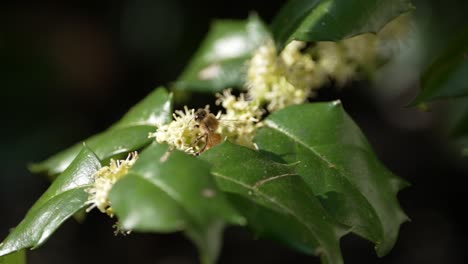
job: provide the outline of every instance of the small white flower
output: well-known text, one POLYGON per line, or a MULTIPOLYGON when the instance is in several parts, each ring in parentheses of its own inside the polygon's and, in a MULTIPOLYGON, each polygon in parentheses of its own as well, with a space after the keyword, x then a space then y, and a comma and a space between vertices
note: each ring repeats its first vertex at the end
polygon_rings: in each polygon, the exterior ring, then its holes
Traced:
POLYGON ((155 133, 151 133, 148 137, 154 137, 158 143, 166 143, 174 147, 179 150, 192 154, 199 152, 200 145, 204 143, 200 138, 201 132, 195 121, 195 109, 189 109, 185 106, 183 111, 177 109, 173 115, 174 120, 168 124, 159 127, 155 133))
POLYGON ((370 72, 375 68, 376 60, 378 56, 378 38, 372 34, 364 34, 343 40, 339 42, 318 42, 312 51, 318 57, 317 62, 319 66, 330 78, 335 80, 338 86, 343 86, 343 85, 356 77, 361 69, 370 72))
POLYGON ((245 94, 241 94, 237 97, 232 94, 230 89, 226 89, 222 94, 217 94, 217 104, 222 105, 225 109, 225 114, 220 112, 215 116, 209 113, 209 106, 204 107, 206 111, 211 117, 217 119, 209 122, 203 118, 203 121, 196 119, 196 111, 185 106, 183 111, 175 111, 174 120, 171 122, 158 128, 156 132, 150 133, 149 137, 154 137, 158 143, 166 143, 177 149, 193 155, 197 155, 209 148, 213 146, 213 142, 219 143, 223 139, 227 138, 231 141, 238 144, 249 147, 254 148, 253 138, 256 130, 260 125, 260 121, 264 112, 259 102, 255 100, 247 100, 245 94), (207 125, 209 127, 207 132, 207 125))
POLYGON ((226 113, 220 115, 220 124, 218 129, 220 134, 226 137, 237 144, 249 147, 254 148, 253 139, 260 120, 264 112, 260 105, 259 101, 246 100, 245 95, 242 93, 237 97, 231 94, 231 89, 225 89, 222 94, 217 94, 218 98, 216 102, 218 105, 222 105, 225 109, 226 113))
POLYGON ((85 191, 89 193, 88 201, 85 203, 89 205, 86 211, 89 212, 94 208, 98 208, 102 212, 107 214, 113 218, 114 213, 109 199, 109 194, 112 188, 116 182, 127 174, 129 170, 134 164, 138 158, 137 152, 131 152, 125 160, 115 160, 111 159, 109 166, 104 166, 94 174, 95 181, 92 187, 91 187, 85 191))
POLYGON ((326 76, 324 73, 313 59, 311 55, 307 51, 303 52, 302 50, 306 47, 306 43, 301 41, 291 41, 280 54, 280 62, 284 63, 287 68, 287 72, 286 76, 288 81, 299 89, 304 91, 305 93, 312 94, 312 91, 321 87, 326 81, 326 76))
POLYGON ((318 65, 330 78, 335 80, 338 86, 343 86, 347 82, 352 79, 355 73, 356 69, 356 63, 348 61, 347 52, 343 45, 333 42, 320 42, 316 44, 314 50, 317 54, 318 60, 318 65))
POLYGON ((320 70, 309 54, 305 54, 300 51, 305 47, 305 42, 294 41, 287 45, 278 57, 274 41, 269 41, 257 50, 250 61, 247 76, 248 96, 262 104, 266 104, 266 108, 271 112, 275 111, 290 105, 304 103, 308 97, 315 95, 313 91, 321 86, 325 80, 325 75, 320 70))
POLYGON ((357 76, 360 71, 371 72, 375 67, 378 49, 378 38, 370 34, 364 34, 338 42, 318 42, 311 48, 306 48, 306 42, 293 41, 288 44, 279 55, 272 40, 267 41, 266 44, 257 49, 250 61, 247 76, 248 96, 264 105, 271 112, 276 111, 290 105, 303 103, 310 97, 314 96, 317 90, 331 79, 335 80, 338 86, 342 86, 357 76))

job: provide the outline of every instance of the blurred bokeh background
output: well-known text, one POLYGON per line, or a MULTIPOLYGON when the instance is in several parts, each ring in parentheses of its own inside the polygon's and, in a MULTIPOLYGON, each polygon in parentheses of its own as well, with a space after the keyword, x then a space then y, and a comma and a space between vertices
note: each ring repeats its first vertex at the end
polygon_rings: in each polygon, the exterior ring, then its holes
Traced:
MULTIPOLYGON (((16 225, 49 184, 45 177, 28 172, 27 163, 41 160, 58 151, 107 127, 119 118, 131 106, 159 85, 170 84, 181 72, 209 28, 213 18, 245 19, 252 10, 269 23, 284 1, 239 0, 231 1, 199 0, 122 0, 118 1, 2 1, 0 6, 0 239, 16 225)), ((345 107, 366 134, 381 160, 394 172, 412 183, 411 187, 402 191, 399 196, 402 206, 413 221, 402 226, 399 239, 393 251, 383 259, 377 258, 370 243, 353 236, 346 236, 341 243, 346 263, 467 263, 466 189, 465 179, 468 174, 466 163, 444 135, 445 122, 450 113, 444 110, 444 103, 434 104, 431 113, 405 107, 418 92, 419 74, 460 28, 467 28, 468 1, 429 1, 417 0, 409 37, 400 40, 397 50, 400 55, 384 67, 373 82, 354 82, 343 89, 322 92, 318 100, 341 98, 345 107)), ((45 245, 34 251, 28 251, 29 263, 197 263, 196 250, 181 234, 163 235, 139 234, 114 237, 112 227, 113 221, 95 211, 80 225, 75 220, 67 221, 45 245)), ((317 258, 297 253, 273 241, 259 240, 243 229, 230 227, 226 232, 220 263, 319 263, 317 258)))

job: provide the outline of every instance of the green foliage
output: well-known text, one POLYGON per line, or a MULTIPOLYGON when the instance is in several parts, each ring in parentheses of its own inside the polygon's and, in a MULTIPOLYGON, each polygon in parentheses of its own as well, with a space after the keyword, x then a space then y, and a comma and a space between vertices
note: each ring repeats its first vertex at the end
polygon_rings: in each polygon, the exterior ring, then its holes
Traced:
POLYGON ((352 227, 353 232, 376 243, 377 253, 381 256, 386 254, 393 246, 397 237, 397 231, 401 223, 408 219, 400 208, 396 196, 396 192, 407 184, 395 176, 384 167, 378 160, 364 136, 359 129, 343 109, 339 101, 328 103, 320 103, 288 107, 269 116, 265 122, 265 127, 258 132, 256 142, 260 149, 277 155, 287 163, 298 163, 297 172, 313 192, 321 201, 323 206, 337 221, 348 226, 352 227))
MULTIPOLYGON (((157 126, 169 122, 172 118, 172 95, 167 92, 164 88, 160 87, 150 94, 144 99, 132 108, 129 111, 122 119, 105 131, 89 138, 83 141, 86 145, 92 149, 101 160, 106 161, 115 156, 139 149, 151 143, 148 134, 155 131, 157 126)), ((82 143, 80 142, 40 163, 34 164, 29 167, 31 171, 37 173, 47 173, 52 176, 63 172, 80 151, 82 147, 82 143)))
MULTIPOLYGON (((86 145, 79 143, 43 162, 31 166, 32 171, 55 175, 62 173, 30 210, 24 219, 0 246, 0 256, 22 249, 38 247, 68 218, 84 207, 89 195, 84 191, 92 184, 101 164, 135 150, 141 150, 141 155, 129 172, 111 188, 109 200, 122 229, 143 232, 169 232, 182 231, 199 247, 201 263, 215 263, 221 247, 222 235, 225 226, 245 224, 258 235, 273 238, 305 253, 319 255, 324 263, 343 263, 339 243, 341 236, 353 232, 375 243, 378 256, 384 255, 393 247, 401 223, 407 220, 396 199, 396 193, 407 184, 395 176, 380 163, 363 134, 343 109, 339 101, 292 106, 271 114, 257 133, 255 141, 260 150, 254 150, 225 142, 195 157, 155 142, 147 135, 172 120, 172 95, 160 87, 131 109, 122 119, 107 130, 84 141, 86 145)), ((411 5, 408 0, 360 1, 337 0, 315 1, 294 0, 287 3, 273 22, 272 29, 277 46, 282 47, 294 39, 309 41, 337 40, 365 32, 375 32, 393 18, 410 9, 411 5)), ((207 37, 175 85, 176 89, 209 92, 216 92, 231 86, 240 87, 245 86, 245 66, 254 51, 270 37, 269 30, 257 16, 253 15, 246 21, 218 21, 214 23, 207 37)))
POLYGON ((421 92, 413 101, 410 105, 423 105, 428 102, 443 99, 452 99, 448 111, 449 129, 448 133, 454 144, 460 151, 463 156, 468 156, 468 109, 467 105, 468 87, 468 31, 465 26, 463 31, 447 44, 442 51, 441 54, 437 54, 436 58, 422 75, 421 82, 421 92))
POLYGON ((101 168, 99 160, 91 150, 86 147, 82 147, 82 150, 70 165, 52 184, 48 189, 36 202, 21 222, 7 237, 0 246, 0 256, 16 251, 27 248, 36 248, 44 243, 61 224, 79 210, 84 207, 89 195, 85 191, 94 181, 93 174, 101 168))
POLYGON ((251 15, 246 21, 240 20, 221 20, 213 22, 210 30, 207 36, 174 86, 178 89, 205 92, 215 92, 220 91, 228 87, 242 87, 244 83, 246 62, 254 51, 262 44, 269 35, 269 31, 257 15, 251 15))
POLYGON ((277 163, 269 159, 266 154, 226 142, 201 155, 203 159, 213 164, 213 173, 221 189, 231 195, 231 200, 246 217, 251 228, 260 235, 275 238, 305 252, 319 254, 326 263, 342 263, 342 259, 339 246, 339 239, 345 232, 328 215, 317 198, 295 171, 295 166, 277 163))
POLYGON ((279 11, 272 24, 272 31, 276 42, 280 49, 292 40, 313 41, 338 41, 345 38, 368 32, 377 32, 386 24, 402 13, 407 12, 413 8, 410 0, 291 0, 279 11))
POLYGON ((418 96, 411 104, 414 105, 425 102, 438 99, 454 97, 468 96, 468 30, 465 29, 456 39, 452 41, 444 51, 429 67, 423 74, 421 81, 422 92, 418 96))
POLYGON ((0 264, 26 264, 26 254, 25 250, 21 250, 14 253, 8 254, 10 255, 2 256, 0 258, 0 264))
POLYGON ((201 252, 203 263, 211 263, 217 258, 223 223, 240 224, 244 222, 243 218, 237 214, 225 198, 223 193, 218 189, 210 173, 209 164, 185 153, 175 150, 169 150, 167 145, 153 144, 144 151, 139 159, 126 177, 115 185, 110 196, 112 204, 123 228, 146 232, 169 232, 185 230, 188 235, 197 245, 201 252), (213 245, 213 239, 218 242, 213 245))

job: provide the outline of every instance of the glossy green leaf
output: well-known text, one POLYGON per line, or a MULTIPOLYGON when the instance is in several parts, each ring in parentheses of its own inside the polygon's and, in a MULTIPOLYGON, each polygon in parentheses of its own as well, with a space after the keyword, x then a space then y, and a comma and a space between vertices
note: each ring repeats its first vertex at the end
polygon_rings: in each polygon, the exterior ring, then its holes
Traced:
POLYGON ((159 87, 130 109, 116 124, 111 127, 111 129, 115 129, 129 127, 145 125, 150 126, 159 126, 168 123, 172 120, 172 94, 168 93, 164 87, 159 87))
POLYGON ((282 48, 288 43, 293 40, 312 41, 336 41, 363 33, 370 32, 377 32, 387 23, 401 14, 412 9, 411 1, 407 0, 289 0, 283 7, 274 19, 272 25, 272 31, 278 47, 282 48))
POLYGON ((437 99, 455 97, 468 96, 468 30, 465 30, 462 34, 452 41, 448 48, 435 60, 423 74, 421 81, 422 92, 418 96, 411 104, 413 105, 437 99))
MULTIPOLYGON (((168 93, 163 87, 157 89, 136 105, 119 121, 107 130, 84 140, 87 146, 94 150, 97 155, 103 162, 114 156, 139 149, 151 143, 152 140, 148 138, 148 134, 155 131, 157 126, 172 121, 172 95, 168 93)), ((46 172, 50 175, 55 175, 65 170, 70 163, 76 156, 82 147, 82 143, 78 143, 73 146, 59 153, 40 163, 34 164, 30 166, 30 170, 35 173, 46 172)))
POLYGON ((295 165, 286 165, 272 161, 265 155, 259 152, 227 142, 220 145, 213 148, 203 154, 202 159, 209 161, 213 166, 212 172, 222 190, 230 194, 231 200, 241 213, 247 218, 249 226, 260 235, 275 238, 307 253, 314 253, 320 255, 324 263, 343 263, 339 245, 339 238, 346 232, 329 216, 320 203, 295 170, 295 165))
POLYGON ((333 217, 342 224, 352 227, 353 232, 374 242, 379 256, 385 255, 393 246, 396 241, 400 224, 408 219, 398 204, 396 193, 407 184, 395 176, 380 163, 361 131, 343 109, 340 101, 327 103, 319 103, 293 106, 274 113, 265 120, 265 126, 259 130, 255 140, 261 150, 274 153, 287 163, 297 162, 297 172, 320 200, 322 204, 333 217))
POLYGON ((27 263, 26 258, 26 254, 25 250, 21 250, 10 254, 3 256, 0 257, 0 264, 25 264, 27 263))
POLYGON ((258 46, 262 44, 269 35, 268 30, 261 20, 256 15, 252 15, 246 20, 220 20, 213 23, 207 36, 174 86, 181 90, 188 90, 204 92, 211 92, 220 91, 226 88, 243 86, 244 80, 246 63, 252 53, 258 46))
POLYGON ((203 263, 211 263, 217 258, 223 222, 242 224, 244 220, 231 206, 217 187, 210 173, 210 168, 207 163, 185 153, 175 150, 169 150, 168 146, 154 143, 143 151, 129 174, 114 186, 110 195, 110 200, 123 228, 146 232, 170 232, 182 230, 198 245, 203 263))
POLYGON ((30 248, 35 248, 43 244, 60 225, 80 209, 84 207, 88 197, 88 195, 85 191, 94 181, 93 175, 101 166, 100 162, 94 153, 84 146, 82 150, 66 170, 57 178, 43 195, 36 202, 21 222, 7 237, 2 243, 0 247, 0 255, 4 255, 21 249, 30 248))

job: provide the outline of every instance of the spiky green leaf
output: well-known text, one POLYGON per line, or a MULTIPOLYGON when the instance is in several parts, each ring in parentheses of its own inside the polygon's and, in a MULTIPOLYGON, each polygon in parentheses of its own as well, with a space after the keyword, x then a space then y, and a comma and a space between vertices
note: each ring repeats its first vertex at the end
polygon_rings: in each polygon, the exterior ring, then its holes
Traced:
POLYGON ((22 249, 31 248, 35 248, 43 244, 61 224, 79 210, 84 207, 89 195, 85 191, 94 181, 94 173, 100 169, 101 165, 99 160, 93 152, 84 146, 82 150, 66 170, 57 178, 43 195, 39 198, 20 223, 5 239, 0 246, 0 255, 8 254, 22 249))
POLYGON ((273 153, 286 163, 298 163, 297 172, 333 217, 341 223, 351 227, 353 232, 374 242, 379 256, 385 255, 393 246, 397 238, 399 228, 401 223, 408 219, 399 206, 396 194, 406 183, 386 169, 378 159, 361 131, 344 110, 339 100, 334 102, 308 104, 288 107, 269 116, 265 121, 265 125, 258 133, 255 140, 261 150, 273 153))
MULTIPOLYGON (((155 131, 157 126, 164 124, 172 120, 172 95, 167 92, 164 88, 160 87, 146 97, 134 107, 115 124, 105 131, 89 138, 83 141, 91 148, 102 161, 106 161, 112 157, 139 149, 151 143, 152 140, 148 138, 148 134, 155 131)), ((79 152, 82 146, 82 141, 69 148, 55 155, 44 161, 30 166, 31 171, 37 173, 47 173, 52 176, 64 171, 79 152)))

